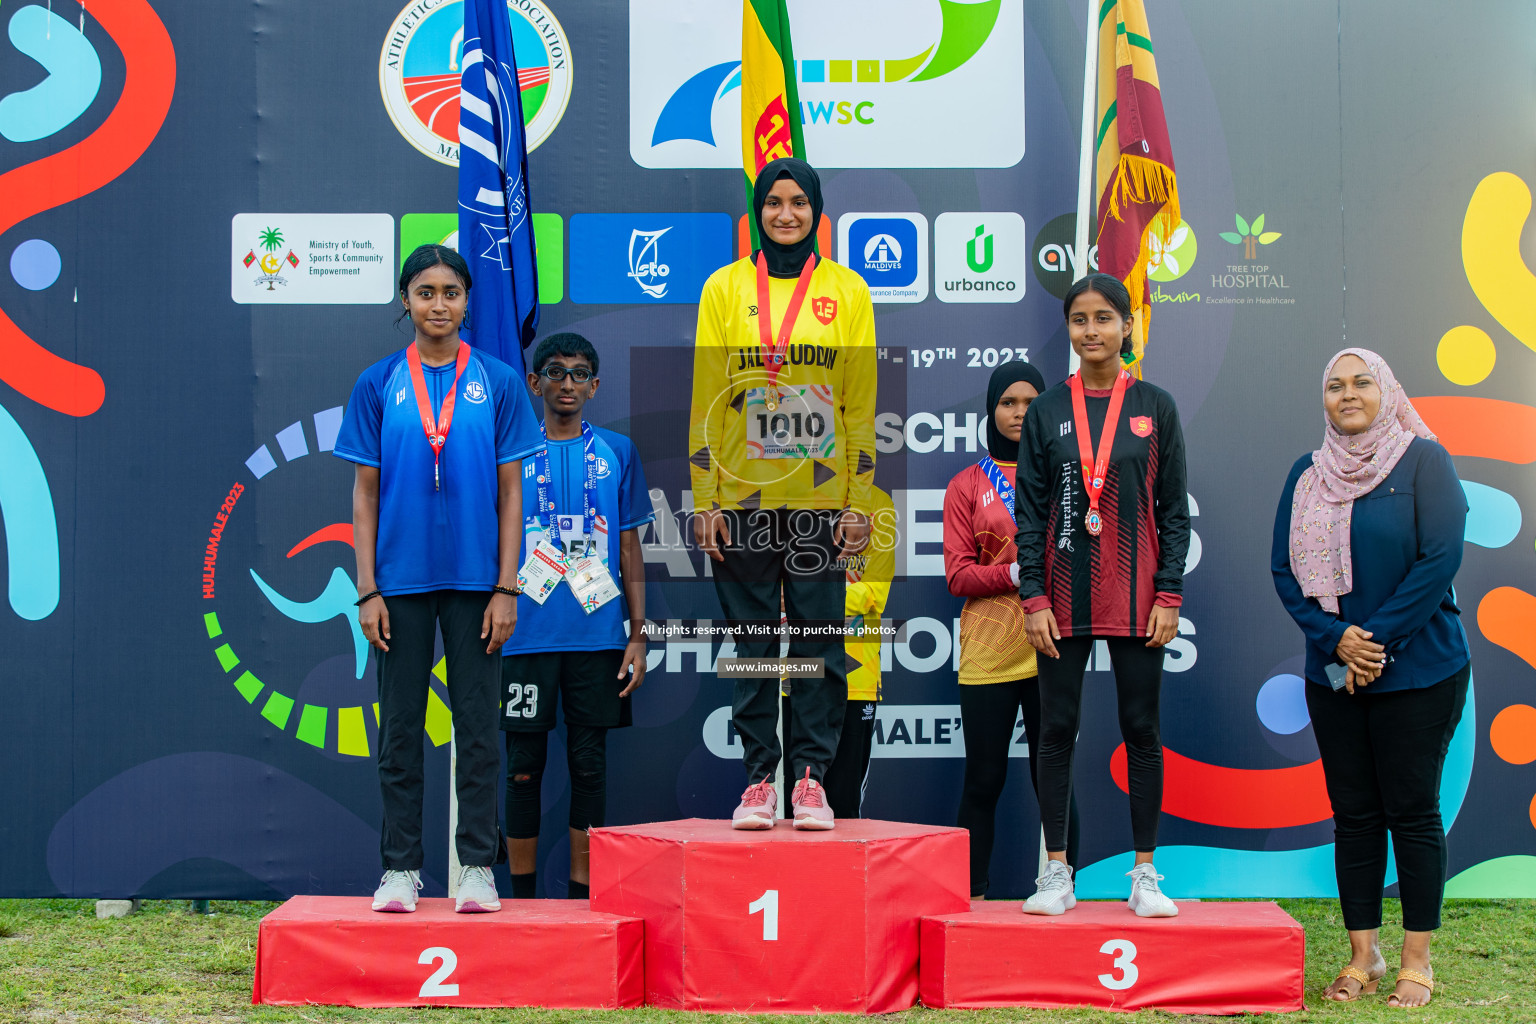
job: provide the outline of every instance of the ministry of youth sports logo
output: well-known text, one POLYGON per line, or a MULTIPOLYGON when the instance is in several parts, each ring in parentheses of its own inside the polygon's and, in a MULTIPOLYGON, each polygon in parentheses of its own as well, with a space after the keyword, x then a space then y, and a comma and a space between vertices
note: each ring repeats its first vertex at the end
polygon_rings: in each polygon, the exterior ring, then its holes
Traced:
MULTIPOLYGON (((459 159, 458 133, 464 12, 461 0, 413 0, 394 18, 385 37, 379 64, 380 88, 386 110, 398 131, 420 152, 444 164, 457 167, 459 159)), ((570 97, 573 80, 569 40, 562 27, 543 0, 507 0, 518 72, 527 150, 532 152, 553 133, 563 116, 570 97)))

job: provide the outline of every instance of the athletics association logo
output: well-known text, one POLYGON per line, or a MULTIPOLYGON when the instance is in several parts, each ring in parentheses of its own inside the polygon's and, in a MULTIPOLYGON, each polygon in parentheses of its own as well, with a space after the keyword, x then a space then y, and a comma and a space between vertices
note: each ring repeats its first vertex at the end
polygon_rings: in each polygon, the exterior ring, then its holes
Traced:
MULTIPOLYGON (((413 0, 394 18, 384 40, 379 63, 380 88, 386 110, 398 131, 420 152, 451 167, 458 165, 458 132, 463 26, 462 0, 413 0)), ((506 0, 510 18, 528 151, 533 151, 552 134, 564 115, 572 90, 571 50, 567 34, 543 0, 506 0)))

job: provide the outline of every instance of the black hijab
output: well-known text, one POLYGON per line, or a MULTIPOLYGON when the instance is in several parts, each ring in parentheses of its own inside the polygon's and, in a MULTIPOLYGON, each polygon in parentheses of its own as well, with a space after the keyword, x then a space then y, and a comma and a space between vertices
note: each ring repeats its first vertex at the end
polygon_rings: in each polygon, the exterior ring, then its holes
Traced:
POLYGON ((1007 440, 998 429, 995 416, 997 407, 1005 391, 1015 383, 1022 381, 1032 384, 1039 394, 1046 390, 1043 374, 1033 365, 1022 360, 1011 360, 1000 365, 993 371, 988 384, 986 404, 987 443, 989 452, 995 461, 1013 463, 1019 460, 1020 442, 1007 440))
POLYGON ((818 174, 807 162, 793 157, 776 159, 765 165, 754 184, 753 202, 756 227, 769 272, 774 277, 797 277, 814 247, 823 207, 823 198, 818 174), (812 215, 811 231, 800 242, 787 246, 768 238, 762 228, 762 212, 773 184, 783 178, 790 178, 798 184, 810 200, 812 215))

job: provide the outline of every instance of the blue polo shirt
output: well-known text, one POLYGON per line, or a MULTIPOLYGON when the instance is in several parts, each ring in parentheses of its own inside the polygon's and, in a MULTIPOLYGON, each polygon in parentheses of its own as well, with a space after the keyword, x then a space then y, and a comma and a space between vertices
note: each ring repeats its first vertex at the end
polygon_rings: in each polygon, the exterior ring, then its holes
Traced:
MULTIPOLYGON (((569 585, 562 582, 541 606, 525 595, 518 599, 517 629, 503 647, 504 656, 542 652, 621 650, 628 644, 624 628, 629 616, 619 557, 620 533, 654 521, 655 515, 637 449, 626 436, 600 427, 593 427, 597 487, 594 496, 595 527, 590 541, 583 537, 583 491, 585 484, 584 445, 581 438, 547 442, 554 514, 562 518, 561 541, 568 554, 593 552, 602 560, 620 588, 621 594, 590 614, 582 609, 569 585)), ((539 515, 536 469, 542 460, 533 456, 523 463, 524 556, 548 536, 546 517, 539 515)))
POLYGON ((1313 460, 1310 453, 1297 460, 1287 479, 1275 518, 1272 546, 1272 568, 1277 594, 1306 637, 1306 680, 1328 686, 1325 665, 1338 663, 1334 650, 1349 624, 1373 633, 1372 642, 1384 645, 1391 660, 1380 677, 1355 693, 1378 693, 1432 686, 1452 676, 1470 661, 1470 651, 1451 586, 1462 559, 1468 505, 1449 453, 1437 442, 1415 437, 1391 472, 1370 492, 1354 501, 1350 526, 1353 590, 1339 597, 1339 615, 1326 613, 1315 598, 1304 596, 1289 564, 1291 508, 1296 481, 1313 460))
MULTIPOLYGON (((449 589, 490 591, 499 577, 499 552, 497 466, 531 456, 543 443, 525 386, 505 363, 474 349, 459 382, 452 423, 441 456, 441 488, 434 489, 434 457, 423 428, 404 349, 377 362, 361 373, 349 400, 333 453, 348 461, 381 469, 375 577, 378 588, 390 596, 449 589)), ((456 364, 422 368, 434 415, 440 416, 443 402, 455 379, 456 364)))

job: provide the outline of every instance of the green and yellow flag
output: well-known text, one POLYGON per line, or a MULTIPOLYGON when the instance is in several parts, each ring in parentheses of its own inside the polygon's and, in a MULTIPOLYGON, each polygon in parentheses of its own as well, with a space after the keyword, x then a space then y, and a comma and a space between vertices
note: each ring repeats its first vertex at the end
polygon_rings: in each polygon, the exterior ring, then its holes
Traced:
MULTIPOLYGON (((785 0, 743 0, 742 70, 742 149, 749 212, 754 181, 762 167, 773 160, 791 156, 806 158, 789 20, 785 0)), ((755 216, 748 215, 754 249, 758 246, 758 226, 755 216)))
POLYGON ((1127 286, 1135 315, 1131 369, 1140 378, 1150 312, 1150 292, 1148 284, 1149 239, 1155 231, 1165 242, 1181 222, 1174 164, 1143 0, 1105 0, 1099 9, 1096 178, 1099 270, 1119 278, 1127 286))

